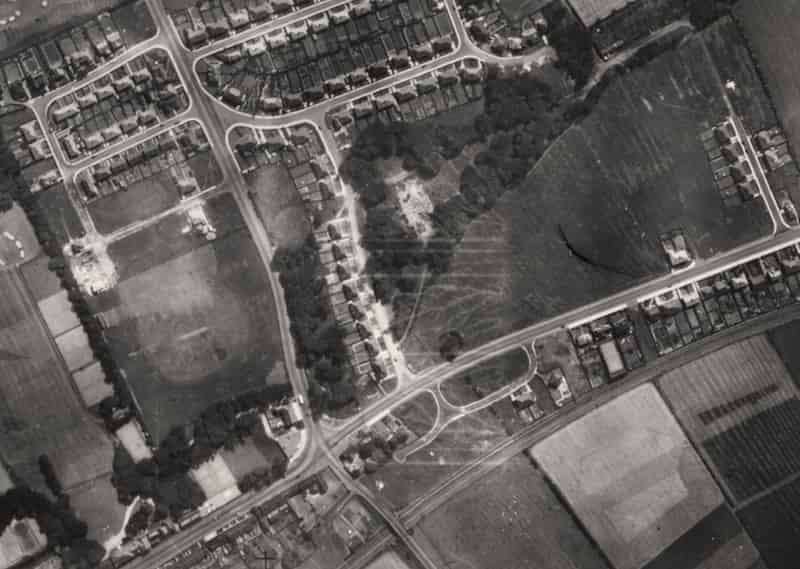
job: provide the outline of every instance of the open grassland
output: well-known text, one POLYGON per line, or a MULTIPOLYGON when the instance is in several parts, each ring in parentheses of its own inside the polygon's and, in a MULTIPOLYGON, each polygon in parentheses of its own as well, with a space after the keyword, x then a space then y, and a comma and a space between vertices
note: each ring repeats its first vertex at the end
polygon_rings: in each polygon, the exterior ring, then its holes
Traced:
MULTIPOLYGON (((722 495, 653 385, 643 385, 600 407, 532 448, 533 456, 557 487, 616 569, 632 569, 642 567, 724 502, 722 495)), ((716 544, 706 544, 710 552, 716 549, 716 544)))
POLYGON ((392 415, 401 420, 406 427, 416 436, 420 437, 429 432, 433 427, 435 423, 437 415, 437 404, 433 394, 429 392, 423 392, 412 399, 392 410, 392 415))
POLYGON ((375 474, 363 476, 359 479, 377 495, 381 496, 397 508, 401 508, 433 489, 442 483, 461 467, 474 461, 505 439, 507 434, 501 422, 489 411, 483 410, 457 420, 449 425, 427 446, 409 456, 404 463, 391 461, 381 467, 375 474))
POLYGON ((659 381, 659 386, 692 440, 719 474, 735 501, 744 500, 800 470, 800 463, 797 458, 800 448, 800 401, 795 387, 784 364, 765 336, 760 335, 724 348, 666 374, 659 381))
POLYGON ((220 237, 210 242, 182 232, 181 214, 177 214, 115 243, 110 250, 120 272, 120 282, 114 290, 92 300, 95 311, 115 311, 120 323, 106 331, 115 358, 125 373, 144 414, 147 427, 155 441, 160 441, 171 428, 188 422, 212 403, 250 391, 268 387, 267 376, 276 389, 288 389, 276 312, 265 267, 230 195, 226 194, 208 201, 207 208, 212 225, 218 225, 220 237))
POLYGON ((800 3, 796 0, 784 0, 777 2, 764 2, 757 0, 744 0, 735 4, 734 14, 748 41, 775 106, 776 111, 793 147, 800 148, 800 65, 796 59, 797 46, 800 42, 800 3))
MULTIPOLYGON (((727 90, 728 97, 749 132, 753 133, 776 124, 777 122, 771 101, 750 53, 747 42, 732 17, 724 17, 708 27, 702 34, 704 40, 724 82, 732 81, 736 88, 727 90)), ((750 0, 738 3, 738 6, 758 3, 750 0)))
POLYGON ((446 400, 453 405, 466 405, 484 398, 490 395, 494 392, 519 380, 529 373, 531 364, 530 359, 526 351, 521 348, 516 348, 480 364, 439 384, 439 389, 446 400))
POLYGON ((0 272, 0 348, 0 456, 19 478, 36 487, 39 479, 38 456, 47 454, 63 487, 67 489, 110 471, 113 448, 109 438, 87 413, 50 339, 34 305, 28 297, 20 276, 14 271, 0 272))
POLYGON ((422 519, 417 528, 417 535, 424 533, 427 553, 441 567, 450 567, 454 569, 493 569, 500 567, 512 569, 599 569, 608 567, 604 558, 579 527, 569 511, 559 500, 543 476, 524 455, 517 455, 493 469, 485 478, 458 493, 444 505, 422 519))
POLYGON ((156 28, 144 0, 51 0, 46 6, 37 0, 21 0, 15 3, 4 2, 2 17, 13 15, 16 9, 20 9, 21 15, 13 24, 4 26, 0 33, 0 57, 5 57, 19 50, 41 41, 45 41, 57 33, 81 24, 102 11, 117 8, 113 17, 124 40, 129 46, 142 41, 155 34, 156 28))
POLYGON ((249 194, 261 221, 271 241, 276 248, 301 246, 311 231, 311 227, 305 205, 295 185, 288 169, 283 164, 276 164, 254 170, 245 176, 249 190, 249 194))
POLYGON ((452 329, 461 332, 468 348, 666 272, 667 268, 659 237, 664 232, 681 228, 698 256, 705 259, 770 233, 773 225, 760 199, 726 208, 713 181, 712 173, 699 134, 726 116, 722 85, 716 79, 713 64, 700 36, 692 36, 678 47, 614 81, 588 117, 559 136, 517 189, 503 194, 492 210, 472 220, 447 269, 424 293, 411 331, 403 347, 415 369, 435 362, 439 337, 452 329))

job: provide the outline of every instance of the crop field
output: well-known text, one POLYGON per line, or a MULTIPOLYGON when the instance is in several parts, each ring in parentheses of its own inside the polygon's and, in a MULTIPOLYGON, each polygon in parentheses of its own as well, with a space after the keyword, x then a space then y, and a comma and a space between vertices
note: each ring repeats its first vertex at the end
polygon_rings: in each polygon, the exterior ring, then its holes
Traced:
POLYGON ((608 87, 587 119, 565 131, 539 161, 519 187, 504 194, 491 211, 475 218, 467 227, 463 240, 456 248, 448 269, 426 290, 404 349, 416 370, 437 361, 438 338, 450 330, 460 331, 468 348, 667 272, 667 266, 658 236, 670 230, 681 229, 698 257, 707 258, 771 233, 772 223, 760 199, 729 207, 722 204, 699 134, 726 116, 722 87, 713 73, 713 64, 700 37, 691 37, 674 50, 625 75, 608 87))
POLYGON ((799 453, 800 405, 795 387, 784 364, 765 336, 760 335, 724 348, 672 371, 659 379, 659 386, 690 437, 720 476, 735 502, 742 501, 799 471, 800 465, 796 457, 799 453))
POLYGON ((568 510, 560 501, 541 472, 535 468, 525 455, 517 455, 493 469, 485 478, 458 493, 444 505, 422 519, 415 532, 424 534, 427 542, 426 551, 439 567, 492 569, 498 567, 510 569, 596 569, 607 568, 608 564, 576 523, 568 510))
MULTIPOLYGON (((533 456, 557 487, 616 569, 637 569, 651 560, 723 503, 723 497, 706 468, 689 444, 676 421, 654 387, 648 383, 625 394, 595 410, 532 448, 533 456)), ((716 544, 707 544, 709 554, 716 549, 716 544)))
POLYGON ((300 194, 296 189, 290 171, 281 163, 257 169, 245 175, 249 190, 249 194, 261 221, 271 241, 277 248, 294 246, 302 244, 311 231, 311 227, 305 205, 300 194))
MULTIPOLYGON (((143 410, 147 429, 156 441, 160 441, 171 428, 188 422, 210 404, 248 391, 265 388, 272 369, 284 365, 276 312, 266 270, 231 196, 224 194, 207 201, 206 209, 211 224, 218 228, 218 238, 209 242, 191 233, 183 234, 184 216, 177 214, 113 244, 109 251, 119 270, 121 280, 115 289, 92 299, 95 312, 114 310, 119 315, 120 325, 108 329, 107 334, 114 357, 124 371, 143 410)), ((286 386, 286 376, 282 373, 270 376, 275 385, 286 386)))
POLYGON ((59 359, 32 302, 27 296, 19 274, 13 271, 0 272, 0 290, 4 301, 0 305, 0 348, 3 353, 0 363, 0 453, 3 461, 22 479, 37 487, 39 478, 37 459, 40 454, 47 454, 51 460, 62 486, 67 489, 110 471, 113 446, 109 438, 85 411, 82 403, 59 359))
POLYGON ((797 350, 797 339, 800 338, 800 320, 795 320, 781 326, 774 328, 767 332, 767 336, 770 342, 777 352, 788 370, 795 384, 800 386, 800 350, 797 350))
POLYGON ((797 560, 800 553, 800 480, 796 479, 738 511, 738 515, 763 557, 769 569, 794 569, 797 565, 797 560))
POLYGON ((472 462, 505 439, 507 434, 502 424, 489 411, 483 410, 457 420, 446 427, 442 433, 426 447, 409 456, 404 463, 391 461, 381 467, 374 475, 362 476, 359 480, 398 509, 403 507, 444 481, 461 467, 472 462))
POLYGON ((527 352, 521 348, 516 348, 480 364, 439 384, 440 391, 447 401, 454 405, 465 405, 480 400, 498 390, 509 385, 527 375, 530 370, 531 363, 527 352))
POLYGON ((746 0, 735 4, 734 14, 746 37, 764 79, 780 120, 793 148, 800 148, 800 115, 797 111, 800 100, 800 79, 796 57, 796 47, 800 41, 800 13, 797 2, 793 0, 766 3, 755 0, 746 0))

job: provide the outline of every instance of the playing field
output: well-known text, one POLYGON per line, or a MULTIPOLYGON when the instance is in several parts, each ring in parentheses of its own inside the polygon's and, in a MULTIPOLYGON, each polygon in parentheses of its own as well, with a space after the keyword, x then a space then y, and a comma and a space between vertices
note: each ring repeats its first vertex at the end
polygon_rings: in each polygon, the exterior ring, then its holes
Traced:
POLYGON ((737 21, 743 30, 753 52, 774 104, 779 118, 794 148, 800 148, 800 65, 797 61, 796 54, 797 45, 800 40, 800 3, 796 0, 784 0, 777 2, 764 2, 757 0, 746 0, 736 3, 734 11, 737 21))
MULTIPOLYGON (((226 194, 208 201, 207 211, 212 224, 219 228, 217 239, 209 242, 191 233, 184 233, 185 214, 177 214, 113 244, 110 250, 121 276, 117 288, 92 300, 95 311, 113 312, 120 323, 106 331, 115 359, 124 371, 144 414, 146 427, 156 441, 160 441, 171 428, 188 422, 212 403, 249 391, 267 387, 266 379, 275 366, 284 366, 276 311, 266 269, 230 195, 226 194)), ((286 386, 287 380, 283 373, 271 377, 274 386, 286 386)))
POLYGON ((11 210, 0 213, 0 268, 14 266, 28 261, 38 256, 41 249, 35 234, 24 212, 20 206, 15 204, 11 210))
MULTIPOLYGON (((549 476, 616 569, 637 569, 651 560, 723 503, 723 497, 709 473, 689 444, 676 421, 654 387, 648 384, 620 396, 533 447, 533 456, 549 476)), ((708 548, 712 552, 717 547, 709 543, 708 548)))
POLYGON ((517 189, 504 193, 492 210, 472 220, 447 269, 424 293, 410 334, 402 347, 417 371, 434 362, 440 336, 453 329, 461 332, 468 348, 667 272, 660 235, 680 228, 699 257, 707 258, 771 233, 772 222, 760 199, 733 206, 724 205, 713 181, 712 171, 700 139, 701 131, 726 117, 723 88, 716 78, 713 64, 700 37, 695 36, 640 68, 619 77, 607 89, 590 115, 555 141, 517 189))
POLYGON ((511 569, 600 569, 609 567, 600 553, 595 549, 569 512, 559 500, 542 475, 525 455, 517 455, 493 469, 485 478, 458 493, 444 505, 422 519, 416 528, 415 534, 423 533, 426 551, 439 567, 490 569, 500 567, 511 569))
POLYGON ((14 271, 0 272, 0 291, 3 301, 0 305, 0 426, 0 453, 4 462, 23 480, 37 487, 40 479, 37 461, 40 454, 47 454, 54 466, 62 486, 67 489, 110 471, 112 455, 112 445, 108 436, 87 413, 49 338, 44 324, 27 294, 19 274, 14 271))
POLYGON ((800 471, 800 400, 786 368, 767 338, 761 335, 724 348, 666 374, 659 381, 659 386, 695 445, 716 470, 735 501, 739 502, 800 471))

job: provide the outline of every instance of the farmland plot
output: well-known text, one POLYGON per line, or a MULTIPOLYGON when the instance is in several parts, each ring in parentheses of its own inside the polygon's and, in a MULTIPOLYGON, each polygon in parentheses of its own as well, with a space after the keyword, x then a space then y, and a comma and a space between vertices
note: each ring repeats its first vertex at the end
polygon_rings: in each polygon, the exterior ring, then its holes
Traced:
POLYGON ((596 569, 607 568, 608 564, 575 522, 567 508, 561 503, 543 476, 524 455, 517 455, 498 466, 479 482, 461 491, 447 503, 423 518, 417 527, 417 532, 424 534, 427 553, 442 567, 489 569, 500 567, 511 569, 596 569))
POLYGON ((659 385, 692 440, 721 478, 735 502, 739 502, 777 483, 800 470, 800 399, 785 367, 765 336, 757 336, 717 351, 667 374, 659 380, 659 385))
POLYGON ((87 413, 47 334, 34 305, 27 296, 24 285, 16 271, 0 272, 0 288, 3 300, 0 307, 0 390, 0 457, 21 478, 37 488, 39 477, 38 458, 42 453, 48 455, 63 487, 69 489, 110 471, 113 447, 108 436, 87 413))
POLYGON ((623 76, 608 88, 589 117, 566 131, 549 149, 518 188, 503 195, 492 210, 472 220, 445 273, 426 290, 404 349, 415 369, 437 361, 438 338, 452 329, 461 332, 468 348, 667 272, 659 235, 680 228, 699 257, 707 258, 770 233, 773 224, 759 199, 729 208, 723 205, 698 134, 726 116, 723 88, 713 73, 713 63, 700 37, 695 36, 644 66, 623 76))
MULTIPOLYGON (((687 441, 680 428, 653 386, 643 385, 600 407, 532 448, 532 454, 557 487, 616 569, 638 568, 651 561, 723 504, 723 497, 707 470, 687 441)), ((710 557, 722 544, 722 538, 704 544, 704 559, 710 557)))

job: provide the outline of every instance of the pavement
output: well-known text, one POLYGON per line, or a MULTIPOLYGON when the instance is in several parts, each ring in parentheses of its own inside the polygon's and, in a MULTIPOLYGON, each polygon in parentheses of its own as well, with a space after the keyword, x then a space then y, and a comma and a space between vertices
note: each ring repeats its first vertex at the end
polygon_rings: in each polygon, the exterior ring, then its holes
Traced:
MULTIPOLYGON (((326 468, 332 468, 354 494, 361 496, 385 517, 393 533, 420 559, 427 569, 436 567, 405 530, 419 518, 480 473, 480 467, 516 453, 601 404, 642 382, 664 366, 692 358, 698 348, 694 344, 678 352, 675 358, 658 360, 638 379, 629 379, 580 402, 552 420, 535 424, 505 441, 478 462, 444 482, 396 515, 392 508, 345 474, 336 456, 352 433, 426 390, 437 391, 442 382, 502 352, 517 347, 529 347, 534 339, 581 320, 588 320, 615 307, 633 305, 644 298, 761 255, 768 251, 800 241, 800 230, 776 223, 774 234, 706 260, 697 260, 691 268, 678 274, 668 274, 504 336, 461 354, 454 362, 437 365, 412 376, 395 391, 347 420, 313 422, 307 404, 304 409, 308 434, 306 446, 284 479, 258 492, 246 494, 154 548, 128 565, 132 569, 155 569, 212 530, 271 497, 287 491, 298 482, 326 468)), ((203 89, 194 69, 199 59, 297 20, 347 2, 328 0, 257 26, 193 52, 184 47, 160 0, 145 0, 159 26, 157 35, 89 74, 81 81, 59 89, 27 104, 47 126, 46 108, 54 99, 93 80, 150 49, 160 47, 170 53, 192 104, 186 111, 153 129, 112 145, 90 158, 68 163, 49 129, 44 128, 72 198, 76 200, 73 177, 79 170, 134 145, 184 120, 198 120, 204 125, 213 152, 223 172, 224 181, 215 191, 229 190, 235 198, 265 266, 269 267, 274 249, 247 196, 247 186, 227 143, 227 132, 237 123, 259 128, 279 128, 301 123, 312 123, 318 128, 329 151, 337 159, 338 149, 324 121, 327 112, 343 104, 466 58, 507 65, 538 64, 554 55, 548 48, 525 56, 510 58, 496 57, 473 45, 457 13, 454 0, 444 2, 453 22, 457 40, 453 53, 296 112, 272 117, 246 115, 223 104, 203 89)), ((280 331, 289 377, 295 393, 305 393, 307 386, 304 372, 295 365, 295 353, 283 293, 275 273, 268 271, 278 312, 280 331)), ((755 169, 758 184, 773 219, 781 220, 773 194, 760 167, 755 169)), ((710 349, 730 336, 725 331, 697 344, 710 349)), ((752 322, 735 329, 733 333, 743 333, 759 325, 752 322)), ((797 316, 795 307, 783 310, 780 317, 797 316)), ((744 125, 736 117, 735 125, 745 141, 744 125)), ((748 156, 758 164, 753 148, 745 145, 748 156)), ((636 51, 626 50, 625 59, 636 51)), ((478 407, 458 411, 472 412, 478 407)), ((753 321, 765 322, 762 316, 753 321)))

